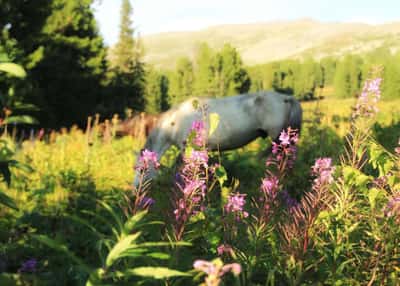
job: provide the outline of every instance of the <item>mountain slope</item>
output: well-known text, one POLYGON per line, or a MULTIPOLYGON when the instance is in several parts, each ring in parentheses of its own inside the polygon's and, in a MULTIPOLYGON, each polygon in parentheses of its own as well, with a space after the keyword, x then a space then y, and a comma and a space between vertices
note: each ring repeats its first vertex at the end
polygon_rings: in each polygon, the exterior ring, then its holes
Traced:
POLYGON ((156 34, 142 37, 146 53, 145 60, 157 67, 164 68, 173 68, 178 58, 184 56, 194 57, 199 43, 206 42, 213 48, 220 48, 225 43, 230 43, 240 51, 245 64, 250 65, 258 64, 286 58, 298 58, 307 55, 317 58, 329 55, 339 56, 346 52, 361 52, 370 50, 384 45, 396 50, 400 47, 400 22, 377 25, 371 25, 359 23, 327 23, 307 19, 292 21, 282 21, 263 23, 226 25, 211 27, 203 30, 190 32, 176 32, 156 34))

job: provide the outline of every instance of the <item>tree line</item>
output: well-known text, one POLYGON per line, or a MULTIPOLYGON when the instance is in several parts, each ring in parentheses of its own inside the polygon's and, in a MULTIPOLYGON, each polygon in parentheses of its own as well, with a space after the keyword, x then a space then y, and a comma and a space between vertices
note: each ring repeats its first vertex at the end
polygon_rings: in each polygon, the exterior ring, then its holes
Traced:
POLYGON ((8 77, 4 74, 0 74, 0 89, 3 118, 6 112, 20 113, 28 113, 37 118, 41 126, 57 128, 78 123, 83 125, 88 115, 99 113, 105 118, 117 113, 122 116, 127 108, 150 113, 158 113, 192 96, 218 97, 270 89, 292 94, 301 99, 311 99, 326 94, 340 98, 354 97, 358 94, 371 66, 378 64, 384 66, 383 97, 389 99, 400 97, 400 52, 394 52, 387 48, 380 48, 365 54, 349 54, 339 57, 328 57, 318 60, 312 58, 283 60, 250 67, 244 65, 238 50, 228 43, 218 49, 210 47, 205 43, 200 44, 193 58, 185 57, 178 60, 174 69, 166 71, 157 69, 143 61, 145 51, 132 22, 133 11, 129 0, 122 0, 119 40, 113 48, 106 47, 100 34, 93 13, 93 0, 37 0, 33 1, 19 0, 0 0, 0 62, 14 62, 23 66, 27 71, 27 77, 23 80, 8 77))

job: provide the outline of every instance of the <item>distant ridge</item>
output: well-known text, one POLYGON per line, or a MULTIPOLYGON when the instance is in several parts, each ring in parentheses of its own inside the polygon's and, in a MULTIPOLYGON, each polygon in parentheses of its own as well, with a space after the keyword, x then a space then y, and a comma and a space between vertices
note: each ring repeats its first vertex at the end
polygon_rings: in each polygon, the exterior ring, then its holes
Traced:
POLYGON ((349 52, 354 53, 365 52, 383 46, 390 47, 394 52, 400 48, 400 21, 376 25, 360 23, 349 23, 321 22, 311 19, 302 19, 290 21, 278 21, 262 23, 236 24, 219 25, 196 31, 180 32, 171 32, 149 35, 142 38, 145 48, 145 61, 160 68, 173 69, 177 59, 184 56, 194 57, 199 43, 206 42, 213 48, 220 48, 225 43, 230 43, 239 50, 246 65, 254 65, 289 58, 301 58, 305 56, 311 56, 317 59, 328 55, 339 56, 349 52))

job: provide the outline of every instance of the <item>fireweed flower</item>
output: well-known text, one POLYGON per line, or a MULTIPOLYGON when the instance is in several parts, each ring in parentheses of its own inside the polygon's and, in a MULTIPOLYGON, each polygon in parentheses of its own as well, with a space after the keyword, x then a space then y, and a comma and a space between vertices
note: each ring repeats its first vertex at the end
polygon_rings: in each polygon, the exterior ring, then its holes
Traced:
POLYGON ((278 138, 278 142, 272 142, 272 154, 267 158, 266 165, 267 168, 265 177, 262 181, 260 188, 262 195, 260 199, 261 205, 259 208, 261 212, 261 217, 263 220, 267 220, 273 211, 275 205, 277 207, 277 197, 280 186, 280 182, 285 175, 287 171, 293 168, 296 159, 297 149, 296 145, 299 139, 297 130, 288 126, 287 130, 283 130, 278 138))
POLYGON ((152 198, 147 196, 145 196, 140 200, 139 205, 142 209, 147 209, 152 206, 155 202, 156 201, 152 198))
POLYGON ((272 165, 285 169, 291 169, 296 159, 297 149, 296 145, 299 139, 297 129, 291 129, 289 126, 286 131, 284 129, 281 133, 279 137, 279 143, 275 142, 272 142, 272 155, 267 159, 266 166, 268 167, 272 165))
POLYGON ((396 222, 400 224, 400 192, 397 192, 399 193, 393 195, 392 197, 388 202, 385 208, 384 214, 388 217, 394 217, 396 221, 396 222))
POLYGON ((193 122, 190 131, 194 133, 193 144, 199 147, 201 147, 205 145, 206 141, 206 131, 204 122, 200 120, 193 122))
POLYGON ((371 117, 377 113, 378 109, 376 105, 379 100, 381 96, 381 92, 380 87, 382 80, 382 78, 377 78, 371 79, 365 81, 363 89, 359 97, 358 98, 354 113, 352 114, 353 118, 362 117, 371 117))
MULTIPOLYGON (((184 152, 183 161, 184 165, 180 172, 177 175, 176 184, 177 188, 172 199, 174 210, 173 212, 175 221, 173 227, 176 239, 179 240, 182 238, 185 226, 191 217, 204 209, 203 203, 206 193, 207 185, 206 187, 208 168, 208 154, 207 150, 203 150, 187 149, 188 152, 184 152)), ((193 122, 192 131, 197 133, 204 130, 204 123, 197 122, 193 122)), ((196 142, 193 142, 197 147, 204 146, 203 141, 200 145, 200 140, 196 142)))
POLYGON ((400 156, 400 138, 398 142, 399 147, 396 147, 395 149, 395 153, 400 156))
POLYGON ((159 168, 160 165, 157 157, 157 153, 144 149, 141 153, 141 155, 138 160, 135 169, 137 173, 135 179, 133 190, 133 194, 134 198, 133 202, 130 208, 132 214, 135 214, 138 210, 143 209, 147 209, 153 205, 155 201, 151 198, 147 196, 147 191, 149 186, 148 173, 152 170, 159 168))
POLYGON ((246 202, 245 199, 246 194, 235 193, 237 194, 233 194, 229 195, 227 204, 225 205, 224 209, 227 214, 232 213, 234 216, 236 220, 240 220, 243 216, 244 218, 248 217, 248 212, 244 211, 244 206, 246 202))
POLYGON ((314 166, 312 166, 312 174, 317 177, 314 180, 314 187, 318 187, 323 185, 330 184, 333 182, 333 173, 335 169, 336 168, 332 166, 332 159, 330 158, 320 158, 315 161, 315 162, 314 166))
POLYGON ((185 168, 189 169, 200 168, 207 168, 208 166, 208 152, 205 150, 198 151, 196 150, 192 150, 188 156, 184 156, 183 160, 185 164, 185 168))
POLYGON ((275 199, 278 191, 279 185, 279 181, 277 177, 273 175, 272 176, 265 178, 262 181, 261 189, 266 198, 273 200, 275 199))
POLYGON ((233 248, 228 244, 222 244, 217 247, 217 252, 219 256, 221 256, 226 253, 229 255, 232 255, 233 251, 233 248))
POLYGON ((237 263, 233 263, 224 265, 220 259, 217 259, 211 262, 203 260, 196 260, 193 265, 194 269, 204 272, 207 276, 205 279, 204 285, 209 286, 216 286, 220 285, 222 276, 228 272, 232 272, 236 276, 241 273, 241 266, 237 263))
POLYGON ((26 261, 24 261, 19 269, 19 272, 34 272, 36 271, 37 261, 35 258, 33 258, 26 261))
POLYGON ((144 150, 143 150, 139 159, 138 162, 137 166, 134 168, 138 171, 147 171, 150 167, 159 168, 160 165, 158 161, 157 154, 158 153, 150 151, 146 149, 144 150))
POLYGON ((286 207, 289 212, 289 213, 293 213, 299 207, 299 203, 297 200, 290 196, 289 192, 287 190, 283 190, 280 194, 280 198, 281 198, 286 207))

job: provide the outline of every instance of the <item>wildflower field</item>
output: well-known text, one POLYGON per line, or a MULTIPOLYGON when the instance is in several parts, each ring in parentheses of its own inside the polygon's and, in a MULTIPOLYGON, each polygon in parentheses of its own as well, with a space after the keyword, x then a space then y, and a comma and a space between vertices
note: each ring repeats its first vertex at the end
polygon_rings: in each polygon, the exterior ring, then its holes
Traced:
POLYGON ((139 151, 144 143, 131 137, 101 137, 96 124, 84 132, 77 129, 44 135, 40 134, 22 142, 5 135, 1 139, 1 170, 4 181, 0 187, 0 285, 400 285, 400 100, 379 102, 380 78, 366 80, 363 91, 358 99, 326 99, 303 103, 303 126, 301 132, 289 128, 281 133, 278 143, 260 139, 243 148, 225 153, 209 152, 205 141, 209 132, 201 121, 194 123, 180 164, 176 148, 169 150, 159 163, 151 150, 139 151), (147 173, 156 168, 161 175, 149 181, 147 173), (262 157, 259 152, 268 148, 273 151, 267 157, 262 157), (132 184, 135 172, 138 178, 137 187, 132 184))

